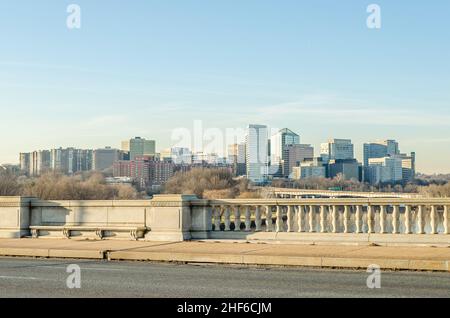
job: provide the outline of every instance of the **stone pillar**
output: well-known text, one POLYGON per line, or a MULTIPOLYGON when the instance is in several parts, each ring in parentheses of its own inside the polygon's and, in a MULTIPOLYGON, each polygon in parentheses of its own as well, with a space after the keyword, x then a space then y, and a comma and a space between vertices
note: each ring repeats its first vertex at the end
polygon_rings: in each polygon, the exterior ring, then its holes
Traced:
POLYGON ((261 231, 261 226, 262 222, 261 215, 261 211, 260 206, 257 205, 255 208, 255 230, 257 231, 261 231))
POLYGON ((374 210, 372 206, 368 205, 367 208, 367 217, 368 229, 368 233, 374 233, 374 210))
POLYGON ((271 206, 267 206, 266 209, 266 231, 269 232, 271 231, 272 227, 272 208, 271 206))
POLYGON ((431 233, 429 234, 437 234, 437 208, 435 205, 431 205, 430 217, 431 233))
POLYGON ((234 218, 235 216, 234 224, 235 226, 234 231, 240 231, 241 221, 241 219, 240 206, 235 206, 234 209, 234 218))
POLYGON ((250 208, 249 206, 245 206, 245 231, 249 232, 250 230, 251 232, 251 213, 250 208))
POLYGON ((337 233, 338 229, 337 228, 337 216, 338 210, 337 212, 338 207, 335 205, 333 205, 332 208, 332 231, 333 233, 337 233))
POLYGON ((411 207, 410 205, 406 205, 405 208, 405 234, 410 234, 412 233, 411 226, 411 207))
POLYGON ((449 230, 450 225, 449 222, 450 218, 449 213, 449 208, 446 204, 444 207, 444 234, 450 234, 450 228, 449 230))
POLYGON ((363 233, 362 226, 362 210, 361 212, 362 206, 358 205, 356 207, 355 219, 356 227, 356 233, 363 233))
POLYGON ((417 220, 418 222, 418 234, 425 234, 425 230, 424 213, 424 207, 423 205, 419 205, 418 208, 417 220))
POLYGON ((219 206, 214 206, 212 207, 214 218, 215 231, 220 231, 221 219, 221 207, 219 206))
POLYGON ((325 212, 326 206, 322 205, 321 207, 320 205, 320 231, 321 233, 325 233, 326 231, 326 210, 325 212))
POLYGON ((393 234, 397 234, 400 232, 399 229, 399 207, 398 205, 394 205, 393 207, 392 222, 392 232, 393 234))
POLYGON ((150 230, 145 236, 145 240, 158 241, 181 241, 191 239, 191 231, 197 231, 198 236, 206 236, 208 232, 212 229, 212 221, 211 208, 206 205, 197 207, 192 219, 191 214, 191 209, 190 202, 199 199, 194 195, 155 195, 151 201, 151 207, 148 212, 149 214, 146 220, 146 227, 150 230))
POLYGON ((276 232, 283 232, 284 228, 283 230, 282 210, 282 207, 279 205, 277 205, 276 208, 276 232))
POLYGON ((303 216, 303 206, 299 205, 301 206, 298 206, 297 216, 298 232, 302 232, 304 227, 303 216))
POLYGON ((224 207, 224 217, 225 231, 231 231, 231 212, 231 207, 227 205, 227 206, 224 207))
POLYGON ((294 207, 291 205, 288 206, 287 221, 287 232, 293 232, 293 227, 292 225, 293 223, 294 207))
POLYGON ((344 225, 344 233, 349 233, 350 229, 349 228, 349 221, 350 217, 349 212, 349 207, 350 206, 346 205, 344 207, 344 213, 343 217, 344 225))
POLYGON ((314 205, 310 205, 309 208, 309 232, 313 233, 314 231, 315 233, 315 207, 314 205))
POLYGON ((0 197, 0 238, 18 238, 30 236, 30 223, 32 210, 31 206, 34 198, 26 197, 0 197))
POLYGON ((388 206, 382 205, 380 207, 380 232, 381 234, 385 234, 386 232, 386 221, 387 207, 388 206))

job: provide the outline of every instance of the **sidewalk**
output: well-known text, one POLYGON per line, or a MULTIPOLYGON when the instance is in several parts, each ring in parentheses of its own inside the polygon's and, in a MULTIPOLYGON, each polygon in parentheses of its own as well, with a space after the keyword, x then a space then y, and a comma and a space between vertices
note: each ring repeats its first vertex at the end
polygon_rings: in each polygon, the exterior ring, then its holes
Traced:
POLYGON ((54 239, 0 239, 0 256, 22 256, 26 257, 67 258, 150 261, 255 265, 332 267, 343 268, 361 268, 365 269, 372 264, 376 264, 385 269, 450 271, 450 248, 436 247, 406 247, 321 245, 287 244, 269 244, 238 242, 203 242, 199 241, 185 242, 157 242, 106 240, 100 241, 54 239))

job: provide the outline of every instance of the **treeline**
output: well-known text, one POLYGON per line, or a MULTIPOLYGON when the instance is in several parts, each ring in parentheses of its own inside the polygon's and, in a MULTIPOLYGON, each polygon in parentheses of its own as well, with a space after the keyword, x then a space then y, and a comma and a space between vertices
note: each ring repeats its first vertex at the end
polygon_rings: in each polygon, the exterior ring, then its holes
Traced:
POLYGON ((427 197, 450 197, 450 183, 440 185, 436 184, 432 184, 428 186, 420 187, 419 189, 419 193, 427 197))
POLYGON ((127 185, 110 185, 106 183, 102 174, 98 173, 88 173, 71 176, 67 176, 57 173, 47 173, 39 177, 34 178, 18 177, 9 172, 0 172, 0 196, 27 196, 36 197, 45 200, 126 200, 143 198, 143 194, 138 192, 133 186, 127 185))
POLYGON ((164 185, 164 193, 171 194, 194 194, 201 198, 213 199, 236 198, 256 198, 260 197, 259 192, 249 189, 249 182, 245 179, 238 179, 234 178, 232 173, 226 169, 218 169, 196 168, 186 172, 178 172, 164 185))
POLYGON ((401 192, 414 193, 418 192, 419 186, 413 183, 409 183, 404 185, 400 184, 383 184, 375 186, 369 185, 368 183, 360 182, 354 179, 348 180, 339 175, 333 179, 323 178, 310 178, 295 180, 275 180, 271 183, 273 187, 291 188, 300 189, 319 190, 338 189, 344 191, 374 192, 401 192))
MULTIPOLYGON (((37 178, 29 178, 22 176, 17 176, 11 172, 0 171, 0 196, 30 196, 48 200, 123 200, 140 199, 148 197, 145 192, 140 192, 134 187, 130 185, 115 185, 107 184, 103 175, 99 173, 86 173, 73 176, 67 176, 57 173, 47 173, 37 178)), ((264 196, 264 191, 255 190, 245 178, 234 178, 232 173, 226 169, 196 168, 186 172, 177 172, 165 185, 162 189, 163 193, 174 194, 196 194, 199 198, 214 199, 239 198, 260 198, 264 196)), ((319 190, 338 189, 346 191, 381 192, 395 192, 418 193, 428 197, 450 197, 450 183, 423 185, 417 184, 372 186, 353 180, 346 180, 340 176, 333 179, 315 178, 296 180, 273 180, 272 187, 278 187, 319 190)))

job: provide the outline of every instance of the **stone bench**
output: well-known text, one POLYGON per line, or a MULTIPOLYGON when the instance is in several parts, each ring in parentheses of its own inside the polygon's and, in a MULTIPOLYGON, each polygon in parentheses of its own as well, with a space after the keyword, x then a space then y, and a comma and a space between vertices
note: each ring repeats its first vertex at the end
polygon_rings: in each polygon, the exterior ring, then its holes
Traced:
POLYGON ((73 226, 30 226, 30 230, 33 238, 39 238, 43 232, 48 234, 45 236, 56 237, 61 237, 70 238, 74 236, 86 236, 86 233, 92 233, 95 235, 94 238, 99 239, 103 239, 107 237, 113 237, 115 236, 120 237, 121 235, 128 234, 128 237, 132 240, 136 240, 144 237, 147 228, 142 226, 73 226), (79 235, 72 235, 77 234, 79 235))

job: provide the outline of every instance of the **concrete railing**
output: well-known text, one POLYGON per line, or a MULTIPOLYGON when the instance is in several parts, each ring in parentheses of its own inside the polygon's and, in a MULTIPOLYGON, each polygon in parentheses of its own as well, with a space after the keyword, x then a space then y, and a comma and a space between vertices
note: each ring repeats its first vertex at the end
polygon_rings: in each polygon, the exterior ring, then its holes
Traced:
POLYGON ((170 241, 179 241, 189 239, 216 239, 281 240, 304 241, 309 242, 343 240, 347 242, 383 242, 406 241, 450 243, 449 228, 449 216, 450 199, 365 198, 339 199, 258 199, 202 200, 194 196, 178 195, 160 195, 151 200, 133 201, 43 201, 32 198, 0 198, 0 237, 90 237, 98 239, 111 238, 125 238, 170 241))

